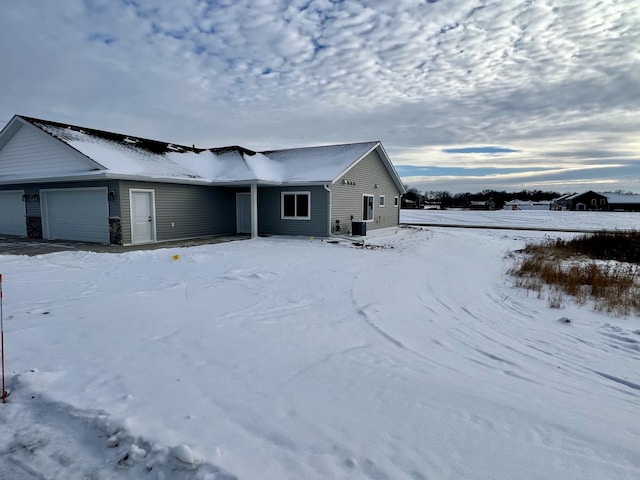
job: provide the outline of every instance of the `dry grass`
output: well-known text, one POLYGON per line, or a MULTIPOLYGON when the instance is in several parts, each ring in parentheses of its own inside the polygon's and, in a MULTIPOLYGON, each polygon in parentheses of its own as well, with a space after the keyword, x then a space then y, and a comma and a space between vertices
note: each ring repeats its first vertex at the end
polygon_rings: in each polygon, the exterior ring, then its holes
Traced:
POLYGON ((527 245, 516 258, 516 264, 507 272, 516 277, 516 285, 537 292, 539 298, 543 298, 546 292, 549 306, 553 308, 562 308, 564 294, 573 297, 578 304, 592 303, 595 309, 621 315, 640 314, 640 232, 600 232, 595 234, 583 235, 570 240, 548 239, 540 243, 527 245))

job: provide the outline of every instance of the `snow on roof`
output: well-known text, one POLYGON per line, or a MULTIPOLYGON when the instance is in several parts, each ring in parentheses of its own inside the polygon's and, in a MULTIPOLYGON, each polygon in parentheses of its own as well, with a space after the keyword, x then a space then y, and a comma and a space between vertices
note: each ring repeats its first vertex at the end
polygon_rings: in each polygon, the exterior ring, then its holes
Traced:
POLYGON ((245 162, 243 155, 240 151, 232 149, 228 149, 215 153, 210 150, 204 150, 199 153, 195 152, 187 152, 183 153, 171 152, 166 154, 172 161, 190 171, 195 173, 198 177, 207 181, 232 182, 257 179, 254 174, 245 162))
POLYGON ((257 153, 239 146, 205 149, 184 146, 137 137, 20 116, 25 120, 70 146, 99 164, 110 174, 165 179, 177 179, 195 181, 224 182, 259 181, 282 183, 300 183, 307 182, 330 183, 379 143, 370 142, 268 151, 257 153))
POLYGON ((640 194, 621 194, 604 192, 599 193, 607 198, 609 204, 627 204, 631 203, 636 204, 640 204, 640 194))
POLYGON ((513 199, 515 200, 507 201, 506 200, 505 205, 536 205, 549 204, 552 202, 549 200, 535 200, 537 201, 529 200, 525 200, 513 199))
POLYGON ((557 202, 558 201, 567 199, 577 194, 570 193, 568 194, 566 194, 552 200, 553 202, 557 202))
POLYGON ((378 141, 359 143, 279 150, 262 152, 265 156, 281 165, 287 173, 287 180, 291 182, 320 181, 329 182, 334 180, 342 173, 356 160, 360 158, 377 145, 378 141))

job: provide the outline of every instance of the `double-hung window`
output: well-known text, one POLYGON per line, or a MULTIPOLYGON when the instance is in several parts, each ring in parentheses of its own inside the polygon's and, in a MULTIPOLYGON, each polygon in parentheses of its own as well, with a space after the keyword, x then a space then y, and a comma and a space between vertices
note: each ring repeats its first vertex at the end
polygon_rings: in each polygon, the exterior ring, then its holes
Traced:
POLYGON ((379 207, 385 207, 385 197, 384 195, 380 195, 379 198, 379 207))
POLYGON ((362 221, 372 221, 374 218, 374 195, 363 194, 363 204, 362 221))
POLYGON ((285 219, 306 220, 310 220, 310 192, 281 192, 281 218, 285 219))

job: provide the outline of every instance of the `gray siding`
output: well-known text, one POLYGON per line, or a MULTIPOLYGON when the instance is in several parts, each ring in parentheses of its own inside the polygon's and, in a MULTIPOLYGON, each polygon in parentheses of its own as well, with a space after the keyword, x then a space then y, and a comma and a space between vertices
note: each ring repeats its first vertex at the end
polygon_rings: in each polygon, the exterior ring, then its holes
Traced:
POLYGON ((106 181, 57 182, 36 183, 13 185, 4 185, 0 186, 0 190, 9 190, 18 189, 23 190, 27 196, 27 200, 25 203, 26 211, 25 222, 31 238, 42 238, 42 233, 39 226, 34 232, 28 225, 34 226, 34 222, 41 226, 40 220, 42 216, 41 212, 40 189, 47 189, 81 188, 90 187, 106 187, 108 192, 113 192, 113 199, 108 201, 109 215, 110 218, 119 218, 121 210, 119 196, 119 183, 116 179, 106 181), (37 201, 34 195, 38 196, 37 201))
POLYGON ((157 241, 173 240, 232 234, 236 233, 235 200, 236 189, 221 187, 142 182, 122 181, 120 185, 120 196, 122 239, 124 244, 132 243, 129 189, 151 189, 155 191, 156 233, 157 241))
POLYGON ((348 172, 337 180, 330 188, 332 192, 331 206, 331 226, 334 230, 336 220, 340 221, 341 229, 339 233, 351 233, 351 221, 362 221, 363 206, 363 194, 374 195, 374 220, 367 222, 367 230, 386 227, 397 226, 399 218, 399 207, 394 207, 394 197, 399 197, 400 193, 376 149, 351 168, 348 172), (379 207, 381 195, 385 196, 385 207, 379 207))
POLYGON ((114 197, 113 201, 109 201, 109 217, 120 217, 119 188, 119 184, 117 180, 109 180, 107 181, 92 181, 70 182, 57 182, 37 183, 13 185, 4 185, 0 186, 0 190, 13 190, 17 189, 24 190, 28 197, 26 204, 26 215, 31 216, 40 217, 41 213, 40 202, 33 200, 33 194, 40 194, 41 189, 79 188, 92 187, 107 187, 108 191, 114 192, 114 197))
POLYGON ((313 186, 309 187, 259 187, 258 192, 258 231, 260 235, 284 235, 328 237, 330 233, 328 224, 329 214, 329 193, 321 186, 313 186), (311 213, 310 220, 281 219, 281 192, 310 192, 310 209, 311 213))
POLYGON ((83 170, 91 171, 96 169, 96 165, 85 157, 32 125, 22 125, 21 127, 0 151, 0 166, 3 176, 18 175, 37 175, 41 172, 46 175, 76 172, 83 170))

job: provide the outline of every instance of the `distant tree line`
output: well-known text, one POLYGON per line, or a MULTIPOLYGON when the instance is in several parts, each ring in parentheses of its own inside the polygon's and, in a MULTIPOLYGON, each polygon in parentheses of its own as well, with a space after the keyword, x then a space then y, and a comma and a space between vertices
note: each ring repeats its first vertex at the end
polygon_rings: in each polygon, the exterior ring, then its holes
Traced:
POLYGON ((426 191, 422 194, 415 188, 407 188, 407 192, 402 198, 402 208, 422 208, 429 207, 442 209, 453 208, 467 208, 475 202, 492 202, 493 208, 498 209, 502 209, 505 203, 512 200, 534 201, 551 200, 559 197, 565 194, 552 191, 530 190, 524 190, 517 192, 511 192, 491 190, 486 190, 476 193, 457 193, 453 194, 447 191, 426 191))

